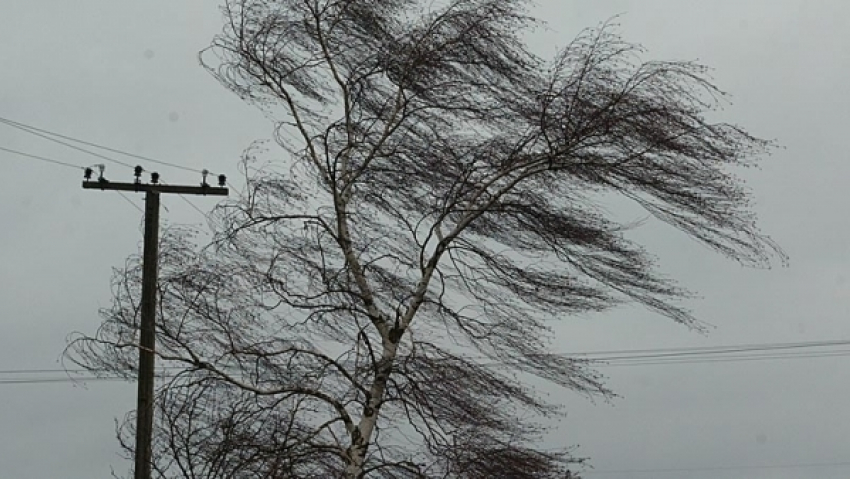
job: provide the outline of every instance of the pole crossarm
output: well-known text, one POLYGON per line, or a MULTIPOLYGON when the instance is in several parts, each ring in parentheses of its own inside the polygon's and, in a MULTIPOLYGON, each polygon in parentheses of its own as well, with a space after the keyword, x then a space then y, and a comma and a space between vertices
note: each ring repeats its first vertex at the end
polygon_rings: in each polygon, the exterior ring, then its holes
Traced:
POLYGON ((152 184, 142 183, 124 183, 107 181, 93 180, 91 181, 82 181, 82 188, 87 189, 109 190, 138 192, 148 192, 184 194, 211 196, 228 196, 228 188, 224 187, 217 187, 206 185, 197 186, 175 185, 152 184))

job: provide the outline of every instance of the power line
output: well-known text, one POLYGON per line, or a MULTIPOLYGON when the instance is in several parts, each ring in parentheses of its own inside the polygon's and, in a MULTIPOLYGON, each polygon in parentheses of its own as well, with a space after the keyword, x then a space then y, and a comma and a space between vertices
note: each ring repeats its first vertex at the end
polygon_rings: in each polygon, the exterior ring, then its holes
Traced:
POLYGON ((0 370, 0 375, 28 374, 33 373, 33 374, 56 373, 69 373, 90 372, 90 370, 84 369, 66 369, 56 368, 50 369, 44 368, 42 369, 18 369, 0 370))
POLYGON ((177 195, 190 206, 203 216, 206 217, 208 213, 206 213, 193 203, 187 198, 183 195, 181 194, 182 195, 177 195))
POLYGON ((53 378, 22 378, 0 379, 0 385, 38 384, 62 383, 75 382, 109 381, 130 380, 119 376, 103 377, 96 377, 81 378, 71 378, 67 377, 53 378))
MULTIPOLYGON (((83 167, 62 161, 42 156, 30 154, 24 152, 3 147, 0 147, 0 151, 4 151, 25 157, 38 160, 57 165, 81 170, 85 170, 85 167, 83 167)), ((135 208, 140 211, 144 211, 140 207, 124 194, 120 192, 118 192, 122 198, 123 198, 135 208)))
MULTIPOLYGON (((0 122, 29 133, 37 132, 89 146, 125 156, 143 160, 160 165, 167 166, 187 171, 198 173, 200 170, 168 162, 106 146, 55 132, 19 122, 6 118, 0 116, 0 122)), ((129 166, 125 163, 118 163, 127 166, 129 166)), ((118 161, 111 159, 109 161, 118 161)))
MULTIPOLYGON (((195 173, 202 172, 203 170, 197 169, 134 153, 74 137, 62 134, 49 130, 37 127, 13 120, 8 118, 0 117, 0 122, 23 131, 33 134, 37 132, 53 136, 85 145, 133 158, 144 160, 153 163, 195 173)), ((227 186, 234 190, 242 197, 244 192, 228 181, 227 186)), ((209 172, 213 175, 217 175, 217 173, 209 172)))
MULTIPOLYGON (((85 149, 81 149, 55 139, 44 136, 48 135, 92 147, 133 158, 144 160, 149 162, 182 170, 197 173, 202 172, 204 169, 197 169, 134 153, 85 140, 42 128, 37 127, 0 116, 0 122, 7 125, 20 130, 73 148, 131 168, 132 166, 109 157, 103 156, 85 149)), ((228 181, 227 185, 238 192, 241 196, 242 192, 228 181)), ((217 173, 210 172, 210 174, 217 175, 217 173)))
POLYGON ((684 468, 629 469, 615 470, 590 470, 581 472, 582 475, 611 475, 624 474, 647 473, 686 472, 734 471, 747 470, 791 469, 801 469, 831 467, 845 467, 850 466, 850 461, 838 461, 834 462, 821 462, 799 463, 768 465, 732 466, 715 466, 684 468))
MULTIPOLYGON (((7 125, 25 132, 45 139, 93 156, 130 168, 134 168, 134 166, 105 155, 100 154, 68 143, 55 138, 60 138, 107 151, 146 161, 157 164, 192 172, 202 172, 206 171, 208 174, 217 175, 207 170, 199 170, 128 152, 55 132, 19 122, 6 118, 0 116, 0 122, 7 125)), ((207 217, 206 213, 189 200, 183 195, 179 195, 181 199, 187 203, 204 217, 207 217)), ((131 202, 135 208, 140 209, 138 206, 131 202)))
MULTIPOLYGON (((0 375, 35 374, 45 374, 60 373, 64 374, 95 373, 107 373, 113 371, 112 369, 101 369, 73 368, 52 368, 30 369, 22 369, 14 369, 0 370, 0 375)), ((174 366, 163 366, 157 371, 178 370, 182 369, 182 367, 174 366)), ((135 370, 127 368, 122 370, 126 372, 131 372, 135 370)))
MULTIPOLYGON (((69 138, 64 136, 50 132, 14 122, 0 117, 0 123, 3 123, 28 133, 81 152, 86 153, 91 155, 132 169, 135 166, 125 162, 76 146, 69 143, 52 137, 51 135, 61 138, 69 138), (47 134, 41 132, 43 131, 47 134)), ((77 142, 83 143, 81 140, 77 142)), ((76 140, 70 139, 73 141, 78 141, 76 140)))
POLYGON ((676 354, 690 354, 694 352, 712 353, 713 352, 734 352, 756 350, 788 349, 850 345, 850 339, 842 339, 838 340, 825 340, 802 342, 745 343, 746 344, 718 346, 700 346, 690 347, 668 348, 634 349, 568 353, 556 353, 557 355, 580 356, 608 356, 608 359, 615 359, 614 355, 657 354, 671 353, 676 354))
MULTIPOLYGON (((63 166, 71 167, 77 169, 84 170, 86 168, 61 161, 45 157, 34 155, 11 149, 0 147, 0 150, 31 158, 63 166)), ((68 144, 68 143, 53 139, 44 135, 36 134, 49 140, 56 142, 73 149, 93 155, 99 158, 114 162, 123 166, 134 168, 133 166, 128 164, 94 152, 68 144)), ((178 195, 201 215, 206 216, 206 213, 182 195, 178 195)), ((118 192, 120 196, 132 205, 136 209, 143 212, 141 208, 131 200, 123 192, 118 192)), ((0 123, 4 122, 0 119, 0 123)))
MULTIPOLYGON (((196 211, 206 218, 207 217, 207 213, 206 213, 188 199, 185 195, 181 194, 178 194, 179 199, 180 198, 196 211)), ((160 181, 161 184, 166 185, 167 183, 160 181)))
POLYGON ((136 209, 144 214, 144 210, 134 202, 125 194, 123 192, 117 191, 118 194, 126 201, 130 204, 136 209))
POLYGON ((671 348, 656 350, 642 350, 622 351, 617 354, 592 358, 588 358, 592 361, 602 361, 612 365, 647 364, 688 363, 702 362, 712 356, 725 355, 730 356, 724 360, 741 359, 752 359, 790 357, 818 357, 832 355, 844 355, 850 352, 846 350, 813 352, 796 352, 792 350, 819 348, 825 348, 850 345, 850 340, 831 340, 829 341, 820 341, 789 343, 771 343, 730 346, 682 348, 676 349, 671 348), (774 355, 756 355, 744 353, 766 353, 773 351, 774 355), (630 352, 639 354, 624 354, 630 352))
POLYGON ((80 166, 69 163, 63 161, 57 160, 42 156, 27 153, 3 147, 0 147, 0 150, 10 153, 54 164, 72 168, 82 170, 86 169, 80 166))
POLYGON ((645 361, 636 360, 634 361, 618 362, 594 364, 595 367, 617 367, 640 366, 668 365, 673 364, 697 364, 758 361, 771 360, 805 359, 850 356, 850 350, 843 350, 839 351, 812 353, 794 353, 769 355, 768 354, 741 356, 735 356, 727 358, 695 358, 689 359, 645 361))
MULTIPOLYGON (((685 356, 681 357, 668 357, 664 359, 651 359, 658 356, 651 354, 627 356, 619 356, 617 360, 604 357, 592 360, 594 367, 619 366, 643 366, 673 364, 688 364, 742 362, 763 360, 801 359, 850 356, 850 349, 842 349, 835 351, 788 351, 789 347, 802 348, 815 348, 850 344, 850 340, 834 340, 793 343, 766 343, 743 346, 727 346, 688 348, 679 348, 680 351, 707 350, 702 357, 685 356), (739 351, 752 351, 744 355, 739 351), (758 354, 767 352, 770 354, 758 354)), ((73 381, 80 379, 85 380, 99 380, 105 376, 72 377, 71 374, 87 374, 108 373, 112 371, 100 369, 92 370, 80 368, 81 369, 18 369, 0 370, 0 383, 14 379, 22 379, 38 382, 38 378, 1 378, 5 376, 64 373, 70 375, 66 378, 53 379, 49 382, 60 380, 73 381)), ((659 348, 659 349, 625 350, 618 352, 639 351, 650 353, 657 351, 670 351, 674 348, 659 348)), ((165 366, 160 371, 164 373, 168 371, 178 371, 184 369, 179 366, 165 366)), ((581 355, 594 355, 600 352, 587 352, 570 355, 562 353, 557 355, 571 357, 581 355)), ((492 366, 507 365, 503 362, 495 362, 486 364, 492 366)), ((475 359, 469 357, 463 359, 475 359)))
MULTIPOLYGON (((850 351, 844 350, 843 351, 816 353, 803 353, 723 358, 713 358, 658 362, 640 362, 617 364, 608 364, 604 363, 594 364, 594 367, 641 366, 648 366, 674 364, 701 364, 712 363, 745 362, 763 360, 803 359, 850 356, 850 351)), ((24 377, 18 378, 0 378, 0 385, 7 384, 43 383, 62 382, 116 380, 124 378, 120 376, 105 376, 85 375, 86 370, 23 370, 12 370, 0 371, 0 376, 8 375, 50 373, 60 373, 64 372, 84 375, 53 378, 24 377)), ((506 363, 489 363, 490 366, 504 366, 506 363)), ((166 368, 172 370, 182 370, 178 367, 166 368)), ((163 377, 172 377, 173 375, 164 374, 163 377)))
MULTIPOLYGON (((23 384, 59 383, 76 382, 133 380, 124 374, 136 373, 136 369, 127 368, 118 370, 75 368, 46 368, 34 369, 20 368, 14 369, 0 370, 0 385, 23 384)), ((166 378, 176 377, 176 373, 183 372, 185 368, 178 366, 161 366, 155 370, 156 376, 166 378)))
MULTIPOLYGON (((564 357, 579 360, 584 360, 596 367, 677 364, 692 364, 708 362, 724 362, 765 359, 784 359, 794 357, 793 349, 823 348, 841 346, 850 346, 850 339, 842 340, 814 341, 809 342, 761 343, 721 346, 669 348, 618 350, 570 353, 566 352, 532 354, 531 357, 564 357), (745 353, 768 353, 773 351, 773 355, 742 354, 745 353), (714 359, 713 356, 727 356, 726 358, 714 359)), ((843 356, 845 350, 839 351, 804 352, 798 357, 823 357, 831 355, 843 356)), ((489 366, 511 365, 506 360, 483 363, 489 366)), ((465 356, 466 360, 488 360, 487 356, 465 356)))

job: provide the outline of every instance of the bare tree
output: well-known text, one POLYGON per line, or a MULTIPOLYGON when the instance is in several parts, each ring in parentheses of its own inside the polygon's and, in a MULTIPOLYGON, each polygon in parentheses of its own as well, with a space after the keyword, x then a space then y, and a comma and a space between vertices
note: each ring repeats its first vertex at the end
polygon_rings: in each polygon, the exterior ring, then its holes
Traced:
MULTIPOLYGON (((285 151, 283 158, 262 162, 271 153, 249 148, 243 162, 247 188, 240 199, 220 205, 213 217, 215 241, 203 249, 179 231, 166 235, 162 249, 157 354, 170 368, 158 396, 156 469, 163 478, 328 478, 569 478, 570 468, 581 462, 569 449, 552 452, 537 448, 544 421, 561 413, 559 406, 540 399, 521 377, 531 375, 589 396, 609 395, 596 373, 581 361, 549 353, 550 324, 576 313, 604 311, 625 301, 635 301, 690 327, 701 327, 679 301, 687 292, 655 271, 651 256, 623 235, 628 226, 614 221, 599 205, 604 194, 631 198, 653 215, 732 259, 760 267, 783 253, 756 229, 746 193, 730 168, 750 165, 771 146, 736 126, 708 121, 704 115, 721 104, 724 96, 707 78, 705 67, 689 62, 640 62, 641 49, 620 39, 610 24, 583 32, 548 63, 529 52, 521 37, 536 22, 527 16, 525 0, 454 0, 436 3, 409 0, 231 0, 224 6, 225 27, 201 61, 223 85, 277 120, 276 141, 285 151)), ((126 373, 135 369, 139 266, 134 258, 115 278, 115 301, 97 335, 72 342, 72 358, 88 368, 126 373)))

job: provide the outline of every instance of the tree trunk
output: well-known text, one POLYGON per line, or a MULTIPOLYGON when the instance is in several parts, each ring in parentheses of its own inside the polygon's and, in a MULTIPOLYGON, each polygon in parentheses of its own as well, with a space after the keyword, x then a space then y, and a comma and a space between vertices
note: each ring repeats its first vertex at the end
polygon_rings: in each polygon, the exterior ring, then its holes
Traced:
POLYGON ((349 459, 345 472, 345 479, 359 479, 363 477, 366 454, 374 432, 387 384, 397 352, 398 342, 392 342, 389 338, 385 338, 383 351, 380 362, 376 367, 377 370, 374 381, 370 389, 370 396, 367 400, 361 419, 351 435, 351 443, 347 452, 349 459))

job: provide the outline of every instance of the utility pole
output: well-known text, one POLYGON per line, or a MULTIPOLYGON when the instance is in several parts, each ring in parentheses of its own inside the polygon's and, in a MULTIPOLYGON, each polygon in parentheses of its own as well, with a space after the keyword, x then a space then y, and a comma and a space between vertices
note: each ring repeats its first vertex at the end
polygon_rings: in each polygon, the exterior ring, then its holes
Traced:
POLYGON ((134 171, 136 179, 134 183, 117 183, 106 180, 103 175, 104 166, 99 164, 100 174, 98 180, 91 180, 92 170, 87 167, 82 185, 83 189, 91 189, 138 192, 145 192, 142 293, 139 356, 135 461, 134 479, 151 479, 152 457, 152 442, 154 402, 155 324, 158 263, 159 218, 160 194, 169 193, 211 196, 228 196, 225 175, 218 175, 219 187, 212 187, 206 183, 207 170, 202 171, 203 179, 200 186, 169 185, 159 184, 159 176, 157 172, 152 173, 150 183, 141 183, 142 166, 137 166, 134 171))

